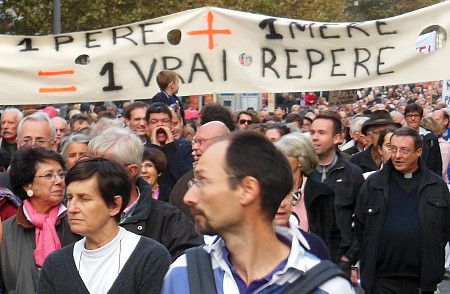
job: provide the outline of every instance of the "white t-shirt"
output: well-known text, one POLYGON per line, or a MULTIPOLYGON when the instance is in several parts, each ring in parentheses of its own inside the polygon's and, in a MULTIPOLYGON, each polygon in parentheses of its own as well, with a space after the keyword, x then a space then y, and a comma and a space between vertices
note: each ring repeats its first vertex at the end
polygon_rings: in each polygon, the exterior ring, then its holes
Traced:
POLYGON ((75 243, 73 253, 74 260, 79 274, 90 293, 94 293, 98 294, 107 293, 112 286, 118 275, 137 245, 141 237, 139 235, 132 233, 121 227, 119 233, 112 241, 100 248, 92 250, 85 249, 86 237, 75 243))

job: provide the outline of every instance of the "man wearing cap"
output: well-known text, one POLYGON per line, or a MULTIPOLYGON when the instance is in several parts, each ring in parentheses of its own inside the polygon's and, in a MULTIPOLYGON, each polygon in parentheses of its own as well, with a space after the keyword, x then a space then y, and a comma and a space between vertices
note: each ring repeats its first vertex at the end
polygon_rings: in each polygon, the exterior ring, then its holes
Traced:
POLYGON ((381 167, 382 159, 376 147, 376 146, 380 132, 390 125, 394 125, 400 127, 401 125, 394 122, 388 112, 384 110, 375 110, 372 114, 369 120, 365 121, 361 129, 362 134, 366 136, 366 140, 368 147, 363 151, 356 154, 351 157, 349 161, 358 166, 362 169, 364 173, 377 170, 381 167))

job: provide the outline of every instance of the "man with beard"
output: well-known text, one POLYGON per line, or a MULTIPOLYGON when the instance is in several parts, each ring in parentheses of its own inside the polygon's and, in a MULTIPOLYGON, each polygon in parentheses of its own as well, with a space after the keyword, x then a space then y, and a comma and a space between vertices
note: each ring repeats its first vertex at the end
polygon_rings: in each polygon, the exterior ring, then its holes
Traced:
MULTIPOLYGON (((20 122, 17 128, 17 145, 18 149, 26 147, 42 147, 48 149, 53 150, 56 133, 55 127, 53 123, 46 113, 41 112, 37 112, 33 114, 25 117, 20 122)), ((2 187, 2 196, 9 196, 0 201, 0 214, 3 220, 15 214, 20 203, 20 199, 11 192, 12 188, 9 176, 9 171, 0 173, 0 187, 2 187)))
POLYGON ((2 114, 1 119, 1 130, 2 138, 0 138, 0 146, 10 154, 14 155, 17 150, 17 130, 19 123, 23 117, 22 112, 16 108, 11 107, 5 109, 2 114))
MULTIPOLYGON (((311 268, 321 263, 319 259, 306 251, 302 246, 306 246, 298 228, 274 227, 273 220, 280 204, 287 194, 291 192, 293 181, 291 169, 287 158, 264 135, 254 132, 236 132, 230 139, 217 142, 207 149, 201 158, 195 170, 195 177, 191 180, 189 189, 184 199, 185 203, 189 205, 194 216, 197 230, 201 233, 220 236, 212 244, 196 250, 206 253, 206 263, 210 260, 213 273, 212 287, 217 287, 217 293, 280 293, 297 280, 302 280, 311 268)), ((174 262, 166 275, 162 293, 191 293, 188 268, 194 264, 183 255, 174 262)), ((334 276, 313 289, 314 292, 327 293, 353 293, 350 284, 343 278, 334 276)), ((192 272, 200 280, 201 272, 192 272)))

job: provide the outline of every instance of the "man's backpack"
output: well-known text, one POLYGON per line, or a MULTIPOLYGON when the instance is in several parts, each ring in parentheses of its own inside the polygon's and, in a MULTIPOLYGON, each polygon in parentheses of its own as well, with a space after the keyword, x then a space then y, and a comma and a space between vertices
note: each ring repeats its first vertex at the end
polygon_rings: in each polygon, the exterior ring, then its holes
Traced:
MULTIPOLYGON (((195 247, 186 250, 187 265, 190 291, 193 294, 217 294, 210 256, 202 247, 195 247)), ((321 262, 309 270, 290 285, 281 293, 286 294, 306 294, 311 292, 325 282, 332 278, 340 276, 347 279, 346 275, 333 263, 327 260, 322 260, 321 262)))

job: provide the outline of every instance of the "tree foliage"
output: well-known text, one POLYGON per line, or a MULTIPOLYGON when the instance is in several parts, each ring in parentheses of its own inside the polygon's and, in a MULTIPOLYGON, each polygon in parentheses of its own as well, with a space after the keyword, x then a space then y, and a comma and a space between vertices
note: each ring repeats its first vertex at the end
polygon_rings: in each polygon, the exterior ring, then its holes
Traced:
MULTIPOLYGON (((267 15, 297 19, 326 22, 332 22, 355 21, 384 18, 401 14, 440 2, 440 0, 411 0, 407 1, 387 0, 359 0, 359 5, 354 7, 354 0, 285 0, 281 1, 265 0, 210 0, 187 1, 115 0, 89 0, 85 1, 73 0, 61 0, 62 31, 67 32, 91 30, 126 24, 170 14, 190 9, 207 6, 212 6, 267 15)), ((0 0, 0 11, 3 18, 0 33, 31 35, 44 35, 53 33, 53 0, 0 0)))

